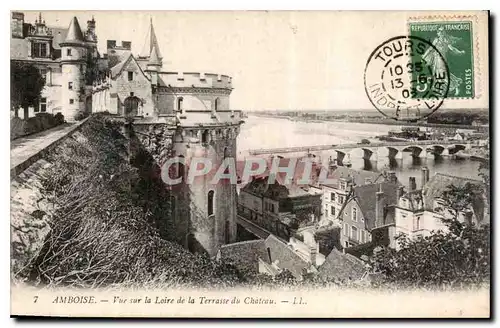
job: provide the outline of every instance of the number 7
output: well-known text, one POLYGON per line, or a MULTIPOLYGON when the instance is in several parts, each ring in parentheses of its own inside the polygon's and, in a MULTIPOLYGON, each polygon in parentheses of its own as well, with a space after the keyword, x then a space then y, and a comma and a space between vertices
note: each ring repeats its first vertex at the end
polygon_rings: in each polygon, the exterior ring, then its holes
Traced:
POLYGON ((34 303, 36 303, 38 299, 38 296, 34 296, 34 303))

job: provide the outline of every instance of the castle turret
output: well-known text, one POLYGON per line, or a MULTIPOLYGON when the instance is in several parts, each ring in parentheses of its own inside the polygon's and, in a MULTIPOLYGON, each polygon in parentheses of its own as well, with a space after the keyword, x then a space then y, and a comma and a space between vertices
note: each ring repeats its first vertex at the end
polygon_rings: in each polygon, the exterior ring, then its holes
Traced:
POLYGON ((80 111, 84 111, 85 106, 84 99, 85 81, 84 81, 86 66, 86 56, 87 46, 80 26, 76 17, 73 17, 69 26, 66 38, 60 45, 62 53, 61 56, 62 76, 62 113, 68 122, 74 121, 76 114, 80 111))
POLYGON ((158 72, 160 71, 162 64, 157 52, 156 47, 153 47, 147 64, 145 72, 149 73, 151 78, 151 84, 155 86, 158 84, 158 72))
MULTIPOLYGON (((232 90, 231 78, 223 75, 200 73, 189 73, 172 75, 161 73, 161 78, 165 86, 158 86, 160 94, 164 94, 167 106, 172 104, 177 115, 177 127, 173 141, 173 151, 176 156, 183 157, 191 168, 195 167, 191 161, 195 158, 201 158, 208 159, 212 167, 211 174, 206 174, 184 184, 178 200, 184 203, 178 207, 188 207, 190 214, 184 213, 176 219, 178 226, 178 236, 185 239, 179 242, 187 244, 188 249, 195 252, 205 252, 213 257, 221 245, 235 242, 237 230, 236 226, 237 206, 236 175, 229 165, 236 162, 237 146, 237 138, 242 120, 239 112, 231 111, 229 107, 229 97, 232 90), (217 171, 227 173, 233 173, 234 179, 226 179, 222 181, 212 180, 217 171)), ((183 176, 185 181, 189 176, 183 176)))

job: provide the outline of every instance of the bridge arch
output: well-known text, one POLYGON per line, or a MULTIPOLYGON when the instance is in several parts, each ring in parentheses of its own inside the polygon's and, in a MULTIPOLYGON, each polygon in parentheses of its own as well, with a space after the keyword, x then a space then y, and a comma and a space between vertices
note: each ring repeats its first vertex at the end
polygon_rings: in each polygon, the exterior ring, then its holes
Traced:
POLYGON ((465 145, 461 144, 456 144, 454 145, 450 145, 452 146, 448 147, 448 153, 451 154, 449 155, 454 154, 460 151, 466 150, 467 147, 465 145))
POLYGON ((403 149, 402 148, 402 152, 410 152, 412 153, 412 157, 421 157, 423 154, 425 157, 426 152, 422 147, 413 145, 411 146, 409 146, 403 149))
POLYGON ((427 151, 435 156, 441 156, 446 154, 447 150, 443 145, 430 145, 427 149, 427 151))

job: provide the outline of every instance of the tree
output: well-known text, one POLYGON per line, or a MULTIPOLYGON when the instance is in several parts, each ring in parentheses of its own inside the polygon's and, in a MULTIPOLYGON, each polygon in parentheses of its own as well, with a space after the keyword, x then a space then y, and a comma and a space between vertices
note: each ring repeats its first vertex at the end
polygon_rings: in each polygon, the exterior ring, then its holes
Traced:
MULTIPOLYGON (((453 216, 452 218, 443 218, 442 220, 449 225, 449 228, 455 231, 460 228, 456 226, 462 225, 461 224, 458 219, 460 214, 462 213, 466 215, 472 215, 472 208, 475 202, 482 202, 483 192, 484 192, 480 186, 467 182, 462 186, 450 185, 446 188, 441 197, 447 210, 451 212, 453 216)), ((476 213, 477 216, 480 213, 476 213)))
POLYGON ((337 249, 341 249, 340 236, 340 227, 332 226, 328 226, 323 228, 318 229, 315 233, 315 239, 319 244, 319 252, 324 255, 328 256, 335 246, 337 249))
POLYGON ((446 232, 439 231, 433 232, 428 236, 411 239, 406 235, 397 236, 399 250, 385 248, 381 251, 375 253, 372 259, 374 270, 383 273, 387 282, 406 287, 454 287, 489 282, 490 272, 490 228, 489 224, 476 225, 472 223, 461 223, 458 219, 459 214, 468 211, 475 202, 482 201, 483 190, 478 184, 467 183, 462 186, 449 185, 441 197, 445 203, 446 208, 452 212, 453 217, 442 219, 448 228, 446 232))
POLYGON ((418 287, 442 288, 477 285, 490 281, 490 230, 489 225, 460 225, 454 232, 451 228, 448 232, 437 231, 423 238, 411 239, 404 234, 397 239, 400 245, 400 250, 385 248, 375 254, 372 259, 374 270, 383 274, 387 283, 396 285, 400 287, 418 287))
POLYGON ((11 61, 11 109, 15 111, 15 116, 18 117, 18 110, 20 107, 24 109, 24 119, 28 119, 30 106, 38 106, 38 102, 45 84, 45 80, 36 67, 32 65, 14 61, 11 61))

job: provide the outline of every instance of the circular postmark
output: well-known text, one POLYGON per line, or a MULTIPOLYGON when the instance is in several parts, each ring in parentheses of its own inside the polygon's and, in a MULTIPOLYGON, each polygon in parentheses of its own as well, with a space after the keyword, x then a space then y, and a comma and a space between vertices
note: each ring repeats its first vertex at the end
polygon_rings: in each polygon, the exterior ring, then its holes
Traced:
POLYGON ((407 121, 417 121, 430 115, 441 106, 448 92, 450 86, 449 71, 446 61, 434 45, 424 39, 413 36, 396 36, 382 43, 371 53, 366 64, 364 75, 365 90, 369 99, 375 108, 385 116, 396 120, 407 121))

